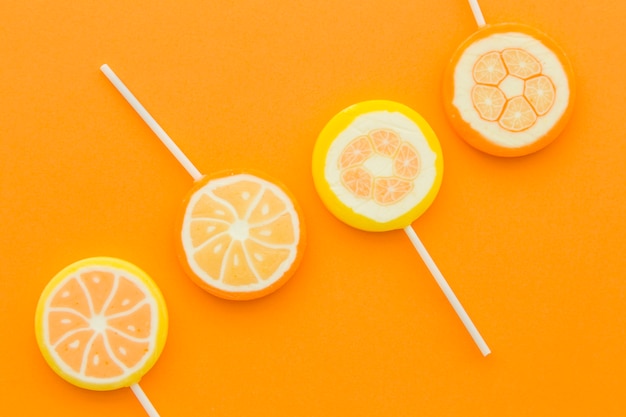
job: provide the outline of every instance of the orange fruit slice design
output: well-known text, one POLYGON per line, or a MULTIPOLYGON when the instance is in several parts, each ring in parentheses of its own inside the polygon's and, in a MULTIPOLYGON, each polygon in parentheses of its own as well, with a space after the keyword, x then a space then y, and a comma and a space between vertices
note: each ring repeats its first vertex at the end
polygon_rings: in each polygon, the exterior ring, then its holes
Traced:
POLYGON ((388 157, 393 157, 395 154, 402 141, 398 134, 388 129, 379 129, 369 132, 368 136, 372 143, 376 152, 380 155, 388 157))
POLYGON ((479 85, 474 86, 472 90, 472 100, 477 110, 482 118, 489 121, 494 121, 498 120, 506 103, 506 98, 503 92, 496 87, 485 85, 479 85))
POLYGON ((506 77, 507 71, 499 53, 497 52, 491 52, 483 55, 477 60, 473 68, 473 75, 474 79, 477 83, 489 85, 497 85, 506 77))
POLYGON ((373 151, 371 142, 367 136, 360 136, 352 141, 346 148, 343 153, 339 162, 339 167, 342 169, 361 164, 364 161, 371 155, 373 151))
POLYGON ((499 119, 499 124, 506 129, 515 132, 526 130, 534 124, 537 119, 537 116, 532 107, 525 98, 521 96, 517 96, 507 102, 502 115, 499 119))
POLYGON ((546 35, 530 27, 517 24, 487 25, 469 37, 456 51, 444 76, 444 102, 449 119, 459 135, 471 145, 485 152, 499 156, 520 156, 534 152, 548 145, 560 134, 572 113, 575 91, 571 66, 565 55, 555 42, 546 35))
POLYGON ((530 79, 525 82, 524 97, 527 98, 537 115, 542 116, 546 114, 554 104, 556 92, 552 81, 546 76, 541 75, 530 79))
POLYGON ((541 74, 542 69, 541 65, 537 59, 529 52, 519 48, 514 48, 512 49, 504 49, 501 53, 504 63, 510 75, 523 79, 527 79, 533 76, 541 74))
POLYGON ((67 267, 56 275, 44 290, 38 304, 36 315, 36 334, 39 347, 48 363, 56 373, 69 382, 80 387, 95 390, 107 390, 125 387, 137 382, 152 367, 163 349, 167 333, 167 313, 162 295, 151 279, 141 270, 132 264, 118 259, 101 257, 82 260, 67 267))
POLYGON ((487 121, 497 121, 501 127, 512 132, 520 132, 529 128, 536 122, 539 116, 546 114, 548 109, 552 107, 555 99, 554 88, 550 92, 547 86, 554 86, 549 78, 541 73, 542 69, 539 61, 530 53, 520 48, 509 48, 500 52, 492 51, 480 57, 474 67, 474 79, 477 83, 472 89, 472 101, 474 106, 481 118, 487 121), (516 79, 518 84, 523 86, 522 95, 516 95, 507 99, 507 95, 516 94, 510 92, 510 88, 505 90, 504 83, 508 78, 510 80, 509 85, 514 84, 516 79), (536 103, 537 107, 529 105, 531 100, 536 103), (535 108, 541 108, 541 115, 535 108), (481 73, 476 69, 485 68, 481 73), (520 80, 527 80, 522 85, 520 80), (495 63, 504 63, 500 66, 495 63), (530 78, 538 76, 541 78, 530 78))
POLYGON ((412 190, 412 182, 408 181, 417 177, 419 173, 419 155, 412 145, 408 142, 403 141, 398 133, 386 128, 379 128, 369 132, 367 136, 360 136, 351 142, 341 153, 340 161, 346 160, 349 156, 354 154, 354 146, 356 142, 361 143, 363 149, 373 149, 373 152, 369 152, 365 158, 360 158, 356 168, 353 163, 351 168, 342 170, 341 175, 342 184, 357 197, 365 199, 373 198, 376 202, 382 205, 388 205, 396 203, 403 199, 412 190), (392 176, 386 177, 378 177, 365 166, 370 157, 377 155, 382 159, 388 160, 392 168, 392 176))
MULTIPOLYGON (((181 224, 181 233, 178 247, 179 257, 186 271, 193 281, 209 292, 222 298, 242 300, 257 298, 271 293, 284 284, 297 268, 304 249, 303 226, 299 209, 285 188, 270 180, 246 173, 221 173, 198 181, 186 199, 181 224)), ((345 159, 346 164, 353 164, 357 155, 354 151, 352 156, 345 159)))
POLYGON ((377 203, 384 206, 393 204, 401 200, 409 194, 413 187, 413 184, 409 181, 398 178, 377 178, 374 182, 374 198, 377 203))
POLYGON ((344 186, 356 196, 360 198, 369 198, 372 194, 372 190, 374 182, 374 178, 370 172, 362 167, 354 167, 342 171, 341 176, 341 180, 344 186))
POLYGON ((359 103, 348 108, 338 114, 331 120, 320 134, 313 153, 313 176, 316 188, 326 207, 341 220, 354 227, 369 231, 382 231, 403 228, 410 224, 432 203, 440 186, 442 171, 442 157, 439 143, 433 131, 423 118, 411 109, 401 104, 383 100, 359 103))
POLYGON ((497 121, 501 127, 512 132, 519 132, 530 128, 537 120, 538 116, 544 115, 553 105, 555 98, 553 84, 547 76, 541 74, 542 68, 538 60, 531 54, 523 49, 515 48, 509 48, 500 52, 492 51, 480 57, 474 67, 473 76, 477 84, 472 89, 472 101, 481 118, 487 121, 497 121), (498 87, 507 77, 515 77, 515 79, 526 80, 522 94, 508 99, 506 93, 498 87))
POLYGON ((413 146, 406 142, 401 144, 396 155, 393 159, 393 174, 401 178, 410 180, 414 179, 418 176, 420 168, 420 163, 419 154, 413 146))

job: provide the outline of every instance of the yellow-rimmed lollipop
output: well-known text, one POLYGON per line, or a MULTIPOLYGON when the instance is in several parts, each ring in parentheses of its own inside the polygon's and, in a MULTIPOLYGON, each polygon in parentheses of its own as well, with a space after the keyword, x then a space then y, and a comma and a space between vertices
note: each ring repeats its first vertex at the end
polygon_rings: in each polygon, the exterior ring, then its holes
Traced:
POLYGON ((320 133, 313 150, 312 171, 316 189, 325 206, 341 221, 360 230, 378 232, 400 229, 404 230, 484 356, 491 353, 487 345, 416 234, 411 225, 432 203, 440 188, 443 172, 443 157, 439 142, 434 132, 423 117, 409 107, 399 103, 383 100, 360 102, 345 109, 332 118, 320 133))
POLYGON ((168 327, 168 317, 164 299, 155 283, 144 271, 129 262, 109 257, 97 257, 80 260, 68 266, 54 276, 42 292, 36 309, 35 330, 38 345, 47 363, 59 376, 72 384, 82 388, 101 391, 130 387, 150 417, 159 415, 139 385, 140 378, 155 364, 165 345, 168 327))
POLYGON ((292 194, 284 185, 262 173, 250 171, 226 171, 205 176, 199 171, 124 84, 108 65, 102 65, 101 70, 196 182, 184 200, 179 220, 180 232, 176 242, 178 255, 184 270, 193 281, 209 293, 226 299, 239 300, 255 299, 270 294, 285 284, 295 272, 303 255, 305 244, 305 233, 301 210, 292 194))
POLYGON ((352 106, 337 114, 325 127, 320 134, 313 151, 313 177, 317 191, 329 210, 342 221, 356 228, 368 231, 385 231, 407 227, 428 208, 436 196, 441 184, 443 169, 443 157, 437 137, 425 120, 412 109, 395 102, 381 100, 363 102, 352 106))

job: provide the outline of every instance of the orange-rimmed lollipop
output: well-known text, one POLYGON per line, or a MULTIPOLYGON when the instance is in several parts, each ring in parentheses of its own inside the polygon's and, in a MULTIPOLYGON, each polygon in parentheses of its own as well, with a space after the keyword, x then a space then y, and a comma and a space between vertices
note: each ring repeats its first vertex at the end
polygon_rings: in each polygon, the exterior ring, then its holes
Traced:
POLYGON ((575 95, 574 75, 570 62, 561 48, 546 34, 529 26, 515 23, 487 25, 476 0, 470 0, 470 5, 479 29, 464 41, 455 52, 445 72, 443 86, 444 107, 453 127, 466 142, 480 150, 496 156, 523 156, 537 151, 548 145, 562 132, 572 113, 575 95))
POLYGON ((176 241, 178 255, 184 270, 192 280, 207 292, 225 299, 240 300, 254 299, 270 294, 286 283, 299 266, 305 248, 305 233, 301 210, 291 192, 282 184, 261 173, 249 171, 226 171, 204 176, 192 163, 107 64, 100 69, 196 182, 184 200, 179 219, 180 232, 176 241))
POLYGON ((228 299, 239 299, 258 298, 273 292, 285 283, 298 266, 302 253, 303 240, 300 211, 294 203, 295 200, 287 190, 260 173, 240 172, 223 172, 207 176, 196 182, 184 202, 184 208, 178 222, 181 227, 181 237, 177 249, 184 268, 194 282, 212 294, 228 299))
POLYGON ((440 188, 443 172, 443 157, 439 142, 434 132, 423 117, 410 108, 402 104, 385 100, 375 100, 358 103, 341 111, 330 120, 321 132, 313 149, 312 172, 316 189, 325 206, 341 221, 360 230, 378 232, 400 229, 404 230, 483 355, 488 355, 490 350, 411 225, 433 202, 440 188))
POLYGON ((35 318, 35 331, 38 345, 47 363, 59 376, 72 384, 82 388, 101 391, 130 387, 148 414, 153 417, 157 417, 158 413, 139 385, 140 378, 150 370, 161 354, 166 340, 168 325, 168 317, 164 300, 157 286, 145 272, 129 262, 109 257, 98 257, 80 260, 66 267, 52 278, 43 291, 38 302, 35 318))

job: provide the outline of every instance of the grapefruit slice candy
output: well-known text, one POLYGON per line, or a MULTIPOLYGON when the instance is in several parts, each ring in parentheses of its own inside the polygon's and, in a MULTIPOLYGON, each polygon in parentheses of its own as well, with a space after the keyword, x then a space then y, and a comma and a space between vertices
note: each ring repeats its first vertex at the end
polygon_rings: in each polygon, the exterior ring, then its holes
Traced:
POLYGON ((575 94, 573 71, 567 57, 558 45, 545 34, 528 26, 517 24, 486 25, 465 40, 454 54, 445 72, 443 85, 444 105, 452 126, 465 141, 480 150, 496 156, 520 156, 536 152, 551 143, 563 130, 572 113, 575 94))
POLYGON ((39 347, 46 361, 57 374, 74 385, 91 390, 110 390, 133 385, 154 365, 164 346, 167 334, 168 322, 166 307, 160 291, 147 274, 133 264, 114 258, 99 257, 81 260, 65 268, 52 279, 41 294, 36 312, 36 336, 39 347))
MULTIPOLYGON (((273 292, 281 286, 292 276, 300 262, 304 248, 304 230, 301 212, 291 195, 283 186, 258 174, 226 172, 206 177, 195 183, 184 202, 184 207, 180 221, 180 234, 177 247, 180 260, 184 268, 193 281, 210 293, 226 299, 243 300, 258 298, 273 292)), ((354 158, 345 156, 346 164, 351 165, 354 158)))
POLYGON ((367 231, 383 231, 403 228, 409 225, 426 210, 435 198, 441 183, 443 165, 441 149, 435 134, 425 120, 413 110, 401 104, 390 101, 378 100, 359 103, 339 112, 326 126, 320 134, 314 148, 312 170, 316 190, 329 211, 346 224, 367 231))

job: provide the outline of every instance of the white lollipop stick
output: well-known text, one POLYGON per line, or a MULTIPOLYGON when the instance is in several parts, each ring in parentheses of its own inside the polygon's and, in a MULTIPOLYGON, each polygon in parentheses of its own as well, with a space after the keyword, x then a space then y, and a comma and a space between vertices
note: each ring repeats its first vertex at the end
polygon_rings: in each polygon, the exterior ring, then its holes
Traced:
POLYGON ((482 27, 486 25, 486 23, 483 15, 477 0, 468 0, 468 1, 476 22, 479 27, 482 27))
POLYGON ((472 337, 482 354, 485 356, 489 355, 491 351, 466 312, 458 299, 438 268, 423 244, 411 226, 406 226, 404 230, 439 286, 461 320, 472 337))
POLYGON ((156 135, 190 175, 196 181, 202 178, 202 174, 198 170, 182 151, 167 134, 156 121, 148 112, 121 80, 111 69, 106 63, 99 68, 104 74, 156 135))
POLYGON ((129 386, 135 395, 144 409, 150 417, 159 417, 160 415, 152 404, 149 399, 141 388, 138 383, 136 383, 129 386))

